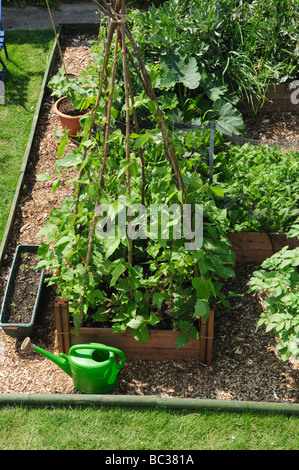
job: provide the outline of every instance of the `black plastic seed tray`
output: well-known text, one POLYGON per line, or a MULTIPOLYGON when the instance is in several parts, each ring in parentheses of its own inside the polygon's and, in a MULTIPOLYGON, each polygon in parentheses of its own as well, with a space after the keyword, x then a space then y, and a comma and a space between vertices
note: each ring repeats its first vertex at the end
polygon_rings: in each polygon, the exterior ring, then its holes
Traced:
MULTIPOLYGON (((18 338, 23 338, 31 335, 36 317, 41 306, 44 287, 44 269, 41 270, 38 291, 36 296, 35 303, 30 322, 25 324, 19 323, 9 323, 10 308, 15 286, 15 281, 18 275, 20 267, 22 263, 22 254, 27 253, 37 253, 39 245, 18 245, 16 249, 4 295, 0 315, 0 326, 7 335, 18 338)), ((28 287, 28 289, 32 287, 28 287)))

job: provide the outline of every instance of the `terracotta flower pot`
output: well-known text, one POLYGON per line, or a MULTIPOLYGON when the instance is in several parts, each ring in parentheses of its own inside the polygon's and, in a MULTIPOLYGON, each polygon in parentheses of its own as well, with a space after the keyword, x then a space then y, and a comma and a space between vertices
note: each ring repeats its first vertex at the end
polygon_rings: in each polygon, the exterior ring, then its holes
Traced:
POLYGON ((57 100, 54 104, 54 109, 55 113, 59 116, 60 122, 63 129, 65 128, 68 129, 68 135, 71 136, 76 136, 78 131, 80 131, 82 128, 80 123, 80 119, 83 117, 88 116, 89 113, 82 114, 78 115, 70 115, 62 113, 59 109, 60 104, 67 99, 66 98, 65 96, 57 100))

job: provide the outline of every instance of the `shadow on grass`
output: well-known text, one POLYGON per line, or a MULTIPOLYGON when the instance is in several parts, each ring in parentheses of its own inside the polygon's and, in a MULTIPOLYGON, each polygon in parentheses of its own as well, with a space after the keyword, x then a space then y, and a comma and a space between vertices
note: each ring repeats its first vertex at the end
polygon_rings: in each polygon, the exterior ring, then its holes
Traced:
POLYGON ((5 75, 5 104, 0 106, 0 193, 2 197, 0 203, 0 243, 2 238, 15 189, 18 180, 22 156, 25 150, 31 125, 43 78, 54 39, 54 34, 52 30, 43 30, 41 31, 7 31, 5 35, 9 58, 5 75))
POLYGON ((50 51, 49 42, 54 39, 54 34, 52 30, 45 30, 43 31, 10 31, 6 32, 6 43, 9 57, 9 61, 6 61, 5 84, 5 103, 8 105, 22 106, 26 111, 31 111, 29 102, 30 102, 32 90, 29 85, 33 78, 36 83, 40 84, 42 80, 46 63, 45 56, 47 60, 50 51))

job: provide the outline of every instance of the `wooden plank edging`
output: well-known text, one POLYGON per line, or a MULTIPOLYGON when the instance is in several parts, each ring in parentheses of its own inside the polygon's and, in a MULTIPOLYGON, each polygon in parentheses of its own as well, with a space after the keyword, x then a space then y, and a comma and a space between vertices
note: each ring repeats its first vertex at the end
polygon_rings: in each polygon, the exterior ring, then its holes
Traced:
MULTIPOLYGON (((266 100, 264 104, 258 111, 269 113, 272 112, 280 112, 278 113, 292 112, 299 113, 299 107, 298 98, 299 90, 298 86, 299 84, 297 80, 293 80, 291 83, 287 84, 283 83, 277 84, 270 84, 267 91, 266 96, 266 100)), ((245 113, 253 113, 254 111, 252 105, 245 96, 243 102, 238 106, 241 112, 245 113)), ((255 106, 258 100, 254 99, 255 106)))
POLYGON ((67 299, 61 299, 57 297, 55 300, 54 306, 56 326, 56 330, 58 349, 59 353, 63 353, 68 354, 70 347, 70 333, 69 316, 67 299))
POLYGON ((55 303, 56 333, 59 353, 63 353, 68 354, 70 346, 77 344, 92 342, 98 342, 121 349, 125 354, 127 358, 145 360, 177 360, 194 359, 207 364, 212 364, 212 353, 214 322, 214 311, 211 312, 208 321, 202 320, 199 340, 192 339, 180 349, 176 349, 176 337, 181 332, 166 330, 150 330, 150 338, 145 344, 135 340, 129 331, 122 333, 113 333, 112 328, 94 328, 80 327, 78 330, 79 335, 76 335, 75 328, 70 326, 68 306, 67 299, 56 298, 55 303))
MULTIPOLYGON (((0 268, 4 263, 9 238, 11 234, 16 215, 17 206, 19 202, 21 191, 23 186, 24 178, 30 156, 31 149, 37 126, 46 87, 51 73, 52 73, 58 53, 58 44, 56 38, 54 38, 54 42, 49 57, 43 78, 40 91, 33 118, 30 132, 22 160, 19 176, 5 229, 0 246, 0 268)), ((60 24, 57 29, 58 41, 65 34, 69 34, 98 33, 100 25, 100 21, 93 23, 81 23, 77 24, 70 23, 60 24)))
POLYGON ((228 238, 231 243, 231 249, 235 252, 237 262, 261 262, 275 253, 281 250, 284 246, 288 245, 292 249, 299 246, 299 241, 297 237, 289 238, 285 235, 281 235, 277 233, 240 232, 228 233, 228 238))

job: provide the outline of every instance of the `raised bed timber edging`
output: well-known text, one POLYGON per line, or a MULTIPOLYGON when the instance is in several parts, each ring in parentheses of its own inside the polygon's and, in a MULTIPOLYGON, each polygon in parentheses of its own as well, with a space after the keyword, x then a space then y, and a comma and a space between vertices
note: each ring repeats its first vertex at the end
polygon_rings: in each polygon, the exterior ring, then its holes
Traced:
POLYGON ((200 339, 198 341, 191 338, 190 342, 178 350, 176 347, 176 338, 179 332, 166 330, 150 330, 150 337, 146 344, 136 341, 129 332, 121 333, 113 333, 111 328, 92 328, 82 327, 78 329, 79 336, 76 335, 75 328, 70 326, 68 303, 67 299, 55 298, 55 305, 56 333, 57 334, 58 352, 68 354, 70 347, 76 344, 92 342, 96 342, 115 347, 122 350, 128 359, 153 360, 168 360, 172 359, 176 360, 193 359, 198 360, 203 363, 210 365, 212 361, 213 330, 214 318, 214 312, 211 310, 208 321, 201 319, 200 339))
POLYGON ((280 235, 276 233, 241 232, 239 233, 229 233, 228 238, 232 245, 232 249, 235 253, 237 262, 262 262, 266 259, 282 249, 283 247, 287 245, 292 249, 299 246, 299 241, 297 237, 288 239, 286 235, 280 235))
MULTIPOLYGON (((260 110, 264 112, 294 112, 299 113, 299 80, 295 80, 288 85, 286 84, 277 84, 269 85, 266 95, 267 99, 264 104, 260 110)), ((253 112, 252 105, 245 100, 239 107, 241 112, 253 112)))
POLYGON ((0 247, 0 268, 5 259, 5 253, 15 218, 18 204, 28 163, 30 155, 31 148, 36 130, 46 85, 50 74, 54 66, 58 50, 57 41, 55 40, 52 48, 47 66, 44 75, 39 96, 33 118, 31 128, 26 147, 23 157, 19 175, 19 177, 15 192, 5 230, 0 247))
POLYGON ((299 415, 299 404, 293 403, 258 402, 250 401, 215 399, 184 398, 162 397, 150 395, 149 396, 139 395, 120 395, 114 394, 110 395, 76 394, 45 394, 21 393, 19 394, 0 394, 0 406, 11 406, 15 405, 28 407, 65 406, 71 407, 94 406, 103 407, 101 406, 122 407, 160 409, 187 410, 192 410, 203 411, 208 410, 216 412, 259 413, 281 413, 287 415, 299 415))
POLYGON ((291 88, 288 88, 287 84, 270 85, 268 89, 267 96, 270 102, 265 103, 264 109, 269 112, 273 111, 284 112, 299 112, 299 81, 297 80, 290 84, 291 88))

